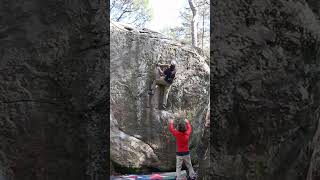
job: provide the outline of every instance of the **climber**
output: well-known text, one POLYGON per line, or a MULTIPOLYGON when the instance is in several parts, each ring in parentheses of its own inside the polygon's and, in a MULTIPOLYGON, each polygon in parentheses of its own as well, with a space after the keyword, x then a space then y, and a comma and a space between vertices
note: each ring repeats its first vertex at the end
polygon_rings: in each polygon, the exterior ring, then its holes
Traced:
POLYGON ((178 117, 178 121, 176 121, 178 130, 175 130, 174 125, 173 119, 169 119, 169 129, 170 131, 176 139, 177 148, 176 155, 176 172, 177 180, 181 180, 181 173, 182 163, 184 162, 187 167, 189 172, 189 176, 191 179, 195 179, 196 175, 194 171, 192 166, 188 143, 190 134, 191 134, 192 129, 189 121, 185 118, 185 114, 181 113, 178 117))
POLYGON ((154 90, 156 86, 156 85, 160 85, 164 86, 164 98, 162 106, 163 109, 166 109, 168 96, 171 86, 175 77, 176 71, 176 63, 173 59, 170 63, 170 65, 168 64, 157 64, 156 73, 155 71, 156 77, 151 86, 148 93, 150 95, 154 95, 154 90))

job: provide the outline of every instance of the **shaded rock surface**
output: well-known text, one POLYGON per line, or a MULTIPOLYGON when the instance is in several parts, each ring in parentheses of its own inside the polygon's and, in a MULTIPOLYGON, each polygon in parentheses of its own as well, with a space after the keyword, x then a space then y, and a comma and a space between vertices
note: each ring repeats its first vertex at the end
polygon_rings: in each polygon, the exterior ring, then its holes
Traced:
POLYGON ((40 1, 32 0, 30 1, 1 1, 0 6, 0 98, 0 179, 10 180, 61 179, 107 179, 108 153, 106 140, 107 134, 109 94, 108 71, 108 47, 109 41, 107 31, 108 18, 106 14, 106 1, 79 1, 75 0, 61 1, 40 1))
POLYGON ((212 84, 211 92, 213 92, 212 113, 211 163, 213 179, 226 180, 238 179, 263 180, 273 179, 278 180, 299 180, 303 179, 312 180, 320 178, 319 130, 320 96, 320 46, 319 35, 320 29, 318 1, 252 0, 239 1, 227 0, 223 1, 216 1, 213 5, 214 15, 212 19, 213 29, 211 36, 213 61, 211 65, 213 69, 211 76, 212 84))
POLYGON ((111 120, 110 129, 111 127, 110 138, 110 144, 113 146, 110 146, 111 152, 111 156, 114 162, 115 162, 123 166, 125 166, 133 168, 140 168, 144 166, 148 167, 149 166, 153 166, 158 162, 158 158, 151 147, 150 146, 139 139, 135 137, 126 134, 122 131, 117 128, 118 125, 116 120, 111 115, 110 120, 111 120))
MULTIPOLYGON (((110 80, 110 94, 111 112, 118 123, 117 127, 127 135, 137 137, 142 141, 150 146, 155 154, 158 158, 156 165, 150 165, 151 167, 166 171, 175 169, 175 152, 176 150, 174 137, 170 133, 168 129, 168 119, 180 110, 186 110, 190 113, 189 117, 192 122, 193 130, 190 147, 193 153, 192 159, 195 164, 199 164, 199 158, 197 150, 204 130, 205 118, 208 109, 209 99, 209 67, 207 63, 208 59, 202 56, 200 51, 173 41, 161 34, 147 29, 141 30, 136 30, 119 23, 111 22, 110 35, 111 40, 110 49, 111 62, 110 65, 110 71, 111 75, 110 80), (177 71, 176 78, 172 86, 170 91, 166 110, 159 110, 158 106, 162 99, 160 86, 150 100, 147 93, 150 84, 154 76, 154 71, 157 63, 168 63, 173 59, 177 61, 177 71)), ((112 160, 116 161, 112 156, 112 160)))

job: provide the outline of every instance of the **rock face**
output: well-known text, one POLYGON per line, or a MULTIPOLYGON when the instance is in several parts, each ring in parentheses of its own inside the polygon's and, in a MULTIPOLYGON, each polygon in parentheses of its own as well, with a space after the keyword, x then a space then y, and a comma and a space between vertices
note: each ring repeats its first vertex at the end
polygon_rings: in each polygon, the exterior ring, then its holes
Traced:
POLYGON ((320 110, 320 47, 319 34, 320 30, 318 1, 252 0, 238 1, 226 0, 224 1, 216 1, 213 5, 214 15, 212 21, 214 26, 211 37, 213 58, 211 66, 213 70, 211 78, 213 87, 211 89, 213 98, 212 107, 213 123, 211 131, 211 162, 213 179, 230 180, 234 179, 267 180, 271 179, 280 180, 296 180, 301 179, 314 180, 320 178, 320 146, 319 142, 320 136, 319 132, 320 110))
POLYGON ((110 144, 113 146, 110 146, 111 150, 111 156, 114 161, 121 165, 127 165, 128 167, 135 168, 139 168, 144 167, 153 166, 158 162, 158 158, 155 154, 153 150, 150 146, 139 139, 135 137, 127 135, 123 131, 119 130, 117 126, 118 126, 117 122, 112 115, 110 118, 111 122, 110 126, 111 130, 110 135, 110 144))
MULTIPOLYGON (((191 147, 194 152, 193 160, 196 165, 199 158, 197 151, 198 144, 204 130, 205 120, 205 116, 208 109, 209 97, 209 65, 206 63, 207 59, 194 49, 174 42, 160 34, 149 30, 136 30, 111 21, 110 44, 110 71, 111 75, 110 80, 110 94, 111 112, 118 123, 117 127, 127 135, 137 137, 151 148, 158 158, 155 165, 150 165, 151 168, 157 168, 161 170, 175 170, 175 141, 168 129, 168 120, 173 114, 179 110, 186 110, 190 113, 193 129, 194 129, 191 140, 191 147), (170 90, 168 101, 168 107, 165 111, 158 109, 159 101, 161 105, 161 89, 158 87, 155 94, 150 100, 147 93, 149 85, 154 77, 154 70, 157 63, 168 63, 173 59, 177 61, 177 73, 176 78, 170 90)), ((118 152, 111 151, 111 160, 119 164, 119 160, 112 155, 118 152)), ((119 146, 112 139, 111 140, 111 146, 119 146)), ((127 154, 126 159, 134 158, 127 154)), ((125 162, 122 166, 129 166, 125 162)))
POLYGON ((0 28, 0 163, 0 179, 8 180, 61 179, 107 179, 108 153, 106 140, 107 134, 109 94, 108 71, 109 64, 107 59, 109 42, 107 31, 108 18, 105 13, 106 1, 79 1, 75 0, 61 1, 32 1, 1 1, 0 6, 1 23, 0 28))

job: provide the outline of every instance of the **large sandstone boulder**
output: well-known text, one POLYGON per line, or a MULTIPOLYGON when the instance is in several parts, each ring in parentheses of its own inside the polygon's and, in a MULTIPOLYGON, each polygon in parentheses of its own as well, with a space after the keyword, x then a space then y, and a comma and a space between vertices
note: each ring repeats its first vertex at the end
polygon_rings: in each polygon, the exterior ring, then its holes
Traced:
POLYGON ((213 179, 222 180, 236 180, 240 179, 263 180, 296 180, 301 179, 314 180, 320 178, 319 130, 320 104, 319 98, 320 94, 320 43, 319 36, 320 30, 318 1, 307 1, 299 0, 295 1, 277 0, 248 0, 244 1, 226 0, 224 1, 216 1, 213 5, 214 16, 212 20, 213 26, 212 36, 213 54, 212 66, 213 70, 211 78, 213 87, 211 89, 213 98, 212 107, 212 131, 211 162, 213 179))
MULTIPOLYGON (((156 155, 159 159, 157 165, 152 167, 164 170, 175 170, 175 141, 168 129, 168 119, 180 110, 187 110, 194 129, 191 142, 191 147, 194 152, 193 157, 194 164, 197 164, 199 158, 196 150, 199 144, 200 137, 204 130, 205 118, 209 102, 209 72, 208 59, 200 54, 202 53, 191 47, 185 46, 171 40, 159 33, 148 30, 138 30, 119 23, 111 22, 110 33, 111 40, 110 49, 111 62, 110 63, 110 71, 111 75, 110 80, 110 95, 111 111, 118 123, 118 128, 128 135, 137 137, 145 143, 150 145, 156 155), (157 107, 162 101, 161 88, 157 88, 155 95, 150 98, 147 93, 149 85, 154 77, 154 70, 157 63, 168 63, 173 59, 177 61, 177 75, 169 94, 167 110, 161 110, 157 107)), ((111 157, 112 161, 117 161, 115 158, 111 157)), ((112 143, 111 146, 118 146, 112 143)))

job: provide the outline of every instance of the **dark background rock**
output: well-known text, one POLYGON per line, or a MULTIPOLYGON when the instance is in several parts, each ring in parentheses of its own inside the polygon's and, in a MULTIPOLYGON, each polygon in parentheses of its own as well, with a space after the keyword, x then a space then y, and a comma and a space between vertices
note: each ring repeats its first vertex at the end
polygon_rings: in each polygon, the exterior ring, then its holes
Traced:
MULTIPOLYGON (((320 93, 319 76, 319 2, 314 0, 298 0, 294 1, 276 0, 227 0, 213 2, 212 55, 211 65, 213 69, 211 76, 213 97, 212 107, 211 144, 211 164, 213 179, 315 179, 320 177, 319 142, 319 97, 320 93)), ((6 1, 0 3, 0 58, 0 178, 5 179, 107 179, 108 155, 105 138, 108 129, 106 125, 109 120, 108 110, 109 64, 106 60, 108 56, 108 19, 105 12, 107 6, 104 1, 6 1)), ((170 107, 189 107, 192 103, 173 101, 170 107)), ((147 33, 148 38, 160 39, 155 34, 147 33)), ((178 99, 188 100, 179 93, 178 99)), ((202 121, 194 127, 204 126, 202 121)), ((206 101, 201 112, 205 112, 206 101)), ((175 53, 167 52, 169 57, 175 53)), ((162 37, 163 41, 169 41, 162 37)))
POLYGON ((212 18, 213 28, 211 32, 212 54, 211 66, 212 72, 211 77, 212 95, 211 155, 212 179, 230 180, 234 179, 267 180, 271 179, 280 180, 296 180, 305 179, 312 180, 320 178, 319 159, 319 123, 320 103, 319 99, 320 91, 320 47, 319 34, 320 30, 318 1, 252 0, 225 0, 212 3, 212 18))
POLYGON ((5 0, 0 3, 0 90, 0 177, 10 180, 59 179, 107 179, 108 153, 107 138, 109 116, 108 111, 109 97, 108 46, 109 42, 108 35, 108 18, 106 14, 107 1, 60 1, 56 0, 42 1, 37 0, 27 1, 9 1, 5 0))

